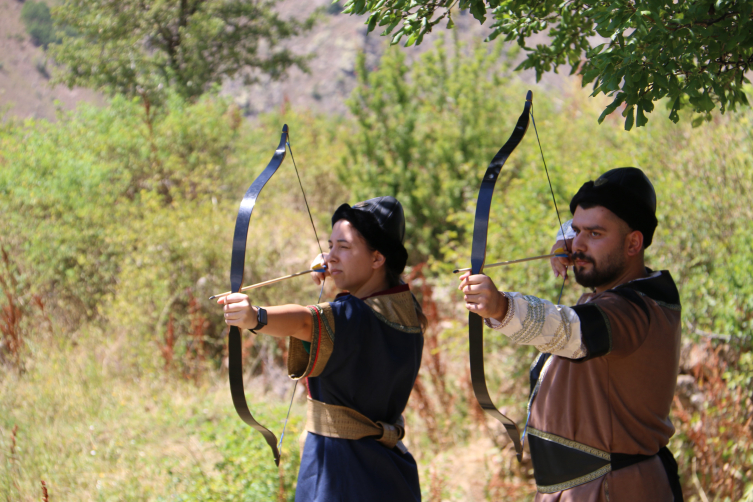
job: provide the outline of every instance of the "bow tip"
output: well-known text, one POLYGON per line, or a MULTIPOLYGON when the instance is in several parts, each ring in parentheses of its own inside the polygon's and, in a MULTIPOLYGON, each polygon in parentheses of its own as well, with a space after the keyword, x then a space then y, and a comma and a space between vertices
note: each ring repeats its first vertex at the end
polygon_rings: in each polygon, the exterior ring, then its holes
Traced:
POLYGON ((532 102, 533 95, 531 90, 529 90, 528 92, 527 90, 526 101, 532 102))
MULTIPOLYGON (((284 124, 282 129, 282 133, 287 134, 288 132, 288 125, 286 124, 284 124)), ((529 92, 530 94, 530 91, 529 92)))

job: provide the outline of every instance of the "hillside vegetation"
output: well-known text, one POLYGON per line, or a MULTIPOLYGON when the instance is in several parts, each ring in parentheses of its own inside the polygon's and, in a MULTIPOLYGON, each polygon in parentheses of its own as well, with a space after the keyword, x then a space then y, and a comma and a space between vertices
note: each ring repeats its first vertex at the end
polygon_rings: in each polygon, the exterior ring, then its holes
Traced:
MULTIPOLYGON (((407 411, 408 445, 419 462, 425 501, 529 500, 534 492, 529 458, 517 465, 502 428, 475 405, 467 370, 466 317, 451 269, 469 262, 471 230, 479 181, 490 159, 511 133, 528 89, 509 73, 507 53, 441 43, 409 66, 400 50, 388 50, 377 68, 363 63, 357 69, 358 84, 349 101, 351 118, 316 114, 296 107, 244 121, 239 107, 212 92, 190 102, 169 93, 163 107, 147 112, 142 101, 115 96, 101 106, 84 105, 52 121, 7 121, 0 130, 0 491, 7 500, 38 500, 45 489, 52 500, 293 500, 306 400, 298 387, 277 470, 263 440, 235 416, 228 391, 224 324, 215 304, 205 298, 227 289, 233 223, 242 194, 272 156, 283 123, 290 126, 292 147, 320 237, 326 240, 331 212, 339 203, 392 193, 405 203, 410 261, 407 276, 431 320, 422 368, 407 411)), ((681 291, 685 346, 672 419, 678 431, 670 443, 680 465, 686 500, 753 501, 753 403, 749 392, 753 382, 753 208, 753 110, 724 115, 697 129, 659 119, 627 134, 617 118, 595 124, 604 103, 589 98, 575 81, 561 93, 533 91, 536 124, 563 219, 569 199, 582 183, 615 166, 641 166, 657 188, 659 227, 647 257, 650 268, 670 270, 681 291)), ((557 224, 533 127, 505 167, 495 195, 488 256, 493 261, 543 254, 550 248, 557 224)), ((289 157, 260 196, 250 226, 245 283, 251 283, 305 269, 318 250, 289 157)), ((253 413, 279 435, 293 389, 284 372, 285 345, 265 337, 248 335, 245 344, 247 392, 253 413)), ((515 348, 493 332, 486 332, 488 377, 498 405, 520 423, 525 421, 527 371, 534 349, 515 348)), ((556 300, 560 285, 542 261, 489 273, 500 287, 556 300)), ((305 277, 256 291, 255 304, 315 303, 318 289, 305 277)), ((583 290, 573 283, 566 285, 562 303, 573 303, 583 290)))

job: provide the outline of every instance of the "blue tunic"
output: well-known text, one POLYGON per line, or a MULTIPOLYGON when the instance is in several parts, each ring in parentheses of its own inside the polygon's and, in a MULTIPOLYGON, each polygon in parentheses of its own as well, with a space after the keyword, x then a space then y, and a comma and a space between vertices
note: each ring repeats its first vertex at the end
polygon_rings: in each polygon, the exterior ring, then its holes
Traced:
MULTIPOLYGON (((292 378, 308 377, 310 398, 329 404, 343 406, 356 410, 373 421, 396 423, 405 408, 421 363, 423 337, 408 286, 403 285, 362 300, 351 295, 342 295, 332 302, 309 307, 314 321, 311 346, 291 338, 288 367, 292 378)), ((410 453, 403 454, 396 448, 390 449, 372 438, 353 440, 334 438, 308 433, 301 461, 295 502, 376 501, 420 501, 421 497, 416 462, 410 453)))

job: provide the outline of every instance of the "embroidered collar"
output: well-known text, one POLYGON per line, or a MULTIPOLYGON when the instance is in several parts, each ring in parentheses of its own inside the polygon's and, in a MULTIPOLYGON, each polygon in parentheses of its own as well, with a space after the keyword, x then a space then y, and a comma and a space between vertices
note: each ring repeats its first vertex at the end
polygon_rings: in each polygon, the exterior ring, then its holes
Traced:
POLYGON ((420 334, 422 331, 414 303, 413 296, 407 284, 406 284, 374 294, 362 300, 371 310, 378 319, 392 328, 408 333, 420 334))
MULTIPOLYGON (((393 328, 407 333, 422 334, 422 328, 415 309, 413 297, 408 284, 402 284, 395 287, 380 291, 373 294, 360 300, 364 302, 371 310, 378 319, 393 328)), ((342 292, 336 296, 336 300, 347 296, 353 296, 346 292, 342 292)))

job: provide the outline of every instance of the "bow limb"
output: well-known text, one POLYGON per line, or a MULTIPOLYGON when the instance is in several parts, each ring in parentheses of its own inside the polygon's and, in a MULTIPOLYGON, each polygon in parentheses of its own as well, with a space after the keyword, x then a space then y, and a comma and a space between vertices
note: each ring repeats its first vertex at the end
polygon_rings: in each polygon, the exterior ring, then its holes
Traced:
MULTIPOLYGON (((494 157, 484 175, 479 192, 475 216, 471 260, 471 271, 474 275, 482 272, 486 256, 487 239, 490 211, 494 188, 500 172, 506 161, 521 141, 528 128, 532 103, 532 92, 528 91, 523 112, 520 116, 512 135, 494 157)), ((522 447, 519 431, 516 424, 497 409, 489 393, 486 383, 483 352, 483 319, 477 314, 469 312, 469 348, 471 380, 474 393, 483 410, 503 424, 514 445, 518 461, 522 460, 522 447)))
MULTIPOLYGON (((288 137, 288 126, 284 124, 280 142, 271 160, 265 169, 255 180, 245 194, 239 208, 233 239, 231 269, 230 277, 231 281, 231 291, 236 292, 240 291, 242 284, 244 272, 246 244, 250 219, 258 196, 266 184, 279 168, 286 155, 286 145, 288 137)), ((276 435, 256 421, 249 410, 245 396, 243 380, 241 335, 239 328, 231 325, 229 333, 228 348, 229 380, 231 393, 234 406, 238 414, 244 422, 260 432, 270 447, 274 456, 275 463, 279 466, 280 456, 276 435)))

